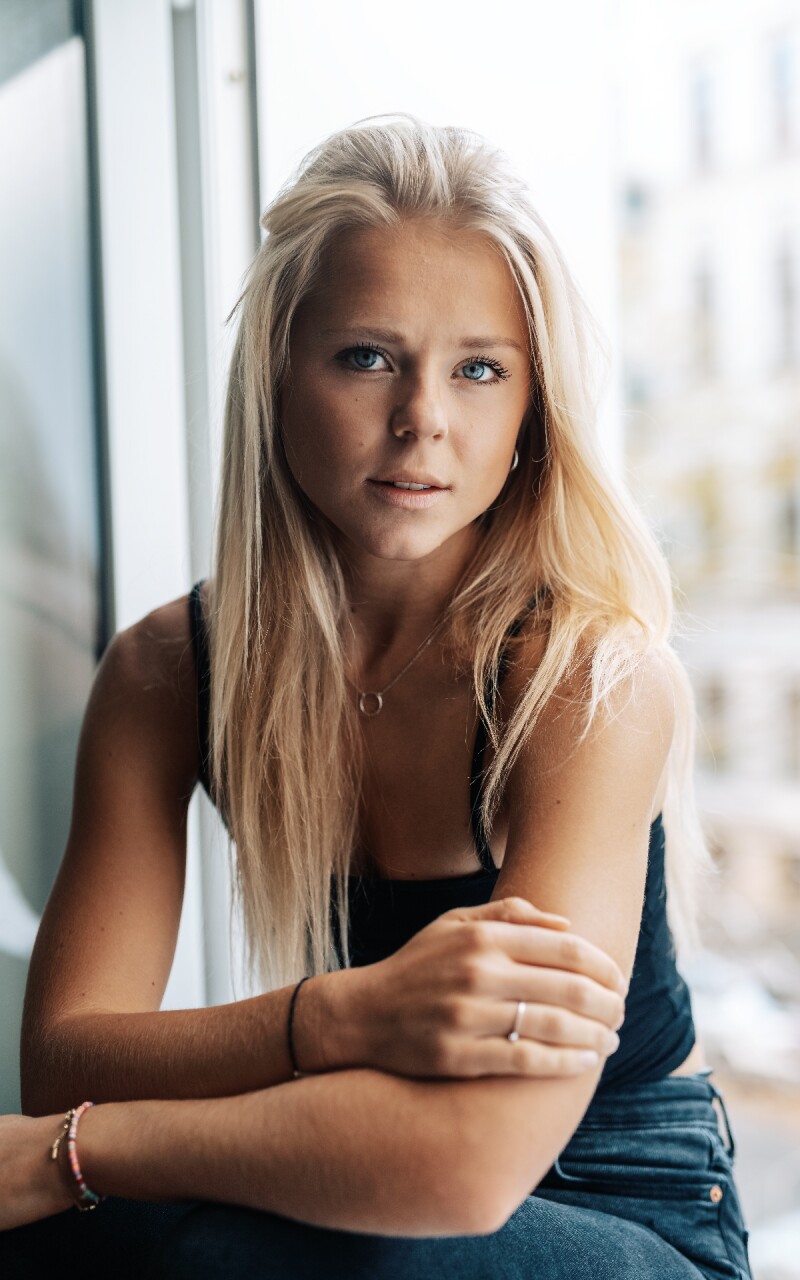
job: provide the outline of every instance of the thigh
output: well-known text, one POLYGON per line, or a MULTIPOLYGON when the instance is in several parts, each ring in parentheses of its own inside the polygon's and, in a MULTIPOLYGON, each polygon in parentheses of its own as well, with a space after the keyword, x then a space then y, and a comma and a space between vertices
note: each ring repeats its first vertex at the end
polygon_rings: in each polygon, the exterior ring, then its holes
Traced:
POLYGON ((221 1205, 199 1205, 169 1232, 142 1280, 268 1280, 484 1280, 570 1280, 591 1276, 593 1280, 703 1280, 702 1274, 657 1235, 642 1225, 599 1212, 529 1196, 499 1231, 486 1236, 406 1238, 361 1234, 314 1227, 272 1214, 221 1205))
POLYGON ((688 1117, 661 1115, 634 1124, 614 1123, 580 1127, 537 1189, 535 1195, 578 1208, 586 1206, 649 1228, 694 1265, 706 1280, 750 1280, 747 1240, 731 1159, 717 1128, 710 1104, 707 1113, 688 1117))
POLYGON ((140 1280, 147 1265, 170 1229, 195 1206, 197 1202, 167 1203, 152 1203, 109 1197, 96 1210, 81 1212, 71 1209, 42 1221, 0 1233, 0 1275, 3 1280, 29 1280, 33 1277, 66 1274, 80 1275, 85 1280, 140 1280))

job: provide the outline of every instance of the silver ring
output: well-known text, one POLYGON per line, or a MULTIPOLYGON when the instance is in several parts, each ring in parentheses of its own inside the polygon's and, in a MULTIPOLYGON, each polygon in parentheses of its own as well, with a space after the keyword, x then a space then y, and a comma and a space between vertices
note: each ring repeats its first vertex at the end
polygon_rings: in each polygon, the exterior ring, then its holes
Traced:
POLYGON ((526 1002, 522 1000, 518 1000, 517 1009, 513 1029, 507 1034, 507 1039, 511 1042, 516 1042, 520 1037, 520 1029, 521 1023, 526 1007, 526 1002))

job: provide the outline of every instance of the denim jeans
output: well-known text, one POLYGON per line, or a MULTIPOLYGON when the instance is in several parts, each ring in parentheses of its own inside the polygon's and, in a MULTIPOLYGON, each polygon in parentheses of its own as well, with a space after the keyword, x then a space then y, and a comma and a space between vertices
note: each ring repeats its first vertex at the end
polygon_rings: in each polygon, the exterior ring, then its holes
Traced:
POLYGON ((135 1276, 144 1280, 365 1280, 748 1280, 747 1236, 734 1179, 735 1146, 722 1098, 706 1071, 597 1094, 572 1138, 541 1182, 497 1232, 483 1236, 414 1238, 371 1235, 310 1226, 272 1213, 209 1203, 152 1204, 109 1197, 93 1214, 67 1213, 0 1235, 0 1273, 5 1280, 57 1273, 70 1260, 85 1278, 135 1276), (719 1099, 722 1124, 712 1099, 719 1099))

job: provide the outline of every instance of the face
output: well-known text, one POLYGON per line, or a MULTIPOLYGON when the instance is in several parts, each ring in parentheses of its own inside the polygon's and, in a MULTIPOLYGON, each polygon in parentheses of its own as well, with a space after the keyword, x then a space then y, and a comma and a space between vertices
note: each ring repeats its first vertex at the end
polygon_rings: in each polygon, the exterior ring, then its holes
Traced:
POLYGON ((494 502, 508 481, 513 454, 529 402, 529 345, 524 310, 508 266, 484 236, 419 220, 393 228, 352 229, 340 236, 327 254, 318 286, 297 311, 290 338, 290 372, 281 397, 281 427, 287 460, 299 487, 340 533, 346 551, 384 561, 416 561, 476 544, 476 519, 494 502))

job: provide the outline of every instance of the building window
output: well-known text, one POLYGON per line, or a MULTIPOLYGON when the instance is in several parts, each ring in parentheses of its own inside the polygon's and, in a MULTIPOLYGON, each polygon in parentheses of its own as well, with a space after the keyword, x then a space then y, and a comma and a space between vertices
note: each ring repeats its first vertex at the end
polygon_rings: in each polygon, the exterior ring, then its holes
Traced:
POLYGON ((629 365, 624 372, 625 401, 630 406, 640 406, 648 403, 650 398, 648 377, 641 368, 629 365))
POLYGON ((697 379, 704 381, 713 375, 716 363, 715 348, 715 282, 713 273, 707 260, 701 259, 696 265, 691 282, 692 342, 692 360, 694 373, 697 379))
POLYGON ((779 247, 775 262, 774 283, 775 287, 776 345, 777 367, 781 369, 791 368, 797 361, 797 309, 798 301, 797 258, 794 248, 787 237, 779 247))
POLYGON ((641 229, 646 222, 650 211, 650 202, 648 189, 641 181, 631 180, 624 187, 622 195, 622 209, 627 229, 634 231, 641 229))
POLYGON ((698 735, 698 755, 700 763, 713 770, 724 768, 728 758, 726 724, 727 699, 725 689, 720 679, 716 677, 710 677, 703 682, 698 689, 697 698, 700 727, 698 735))
POLYGON ((788 35, 781 35, 774 40, 769 51, 769 88, 771 123, 771 134, 777 149, 782 150, 789 149, 793 140, 793 121, 792 117, 794 78, 794 60, 792 47, 788 35))
POLYGON ((794 453, 783 453, 775 458, 764 473, 769 499, 774 516, 774 546, 781 562, 781 572, 793 582, 800 567, 800 456, 794 453))
POLYGON ((777 509, 778 523, 778 545, 781 555, 793 561, 800 553, 800 492, 795 488, 789 489, 779 496, 777 509))
POLYGON ((713 165, 713 94, 710 74, 705 67, 695 67, 690 75, 689 96, 690 130, 690 152, 694 168, 701 173, 709 171, 713 165))
POLYGON ((795 780, 800 779, 800 681, 790 686, 787 694, 786 741, 787 750, 785 758, 786 772, 789 777, 795 780))

